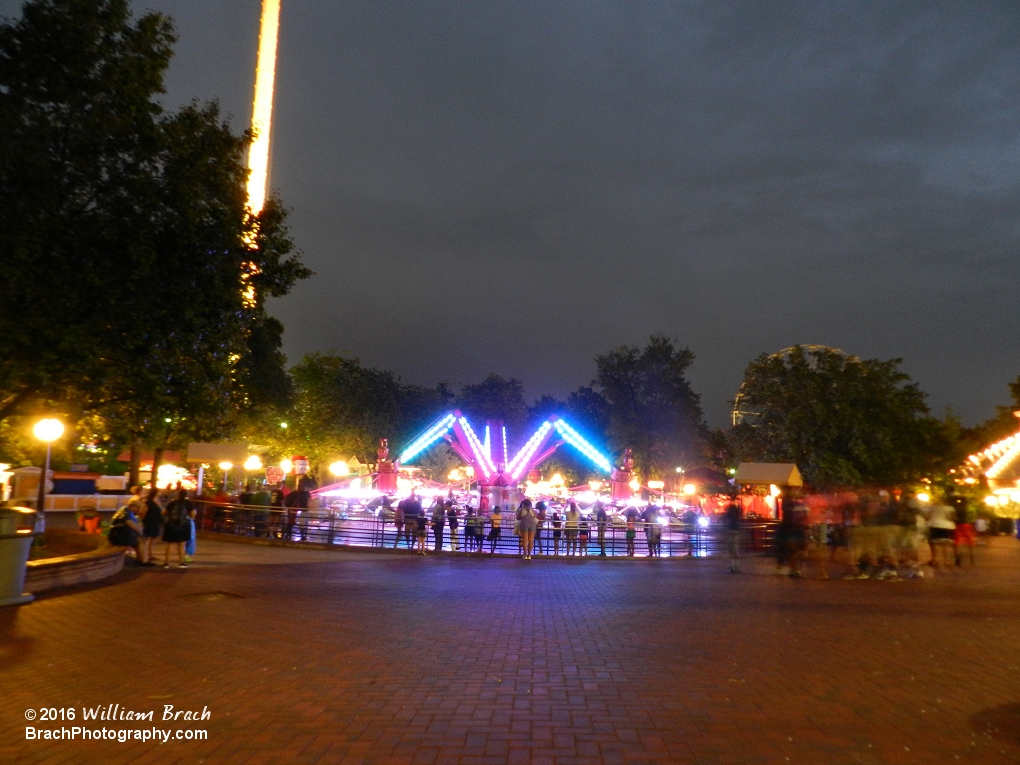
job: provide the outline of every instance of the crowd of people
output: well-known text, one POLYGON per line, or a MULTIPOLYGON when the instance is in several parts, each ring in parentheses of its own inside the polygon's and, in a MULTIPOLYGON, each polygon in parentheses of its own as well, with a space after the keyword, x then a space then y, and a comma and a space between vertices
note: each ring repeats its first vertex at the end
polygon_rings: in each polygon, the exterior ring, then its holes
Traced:
MULTIPOLYGON (((442 550, 447 534, 451 550, 481 553, 488 549, 489 554, 495 554, 505 523, 512 523, 513 534, 518 539, 518 554, 527 561, 536 555, 582 557, 596 549, 599 556, 607 556, 607 530, 612 522, 613 511, 597 501, 585 514, 573 500, 562 506, 551 506, 544 501, 522 500, 514 512, 495 504, 489 512, 466 504, 462 511, 450 498, 437 498, 427 510, 413 493, 391 509, 388 504, 384 509, 391 510, 396 533, 393 547, 398 548, 402 542, 419 554, 425 555, 430 531, 435 552, 442 550)), ((617 513, 624 524, 627 556, 636 556, 638 532, 643 533, 649 557, 662 555, 662 509, 650 503, 642 510, 630 505, 617 513)))
MULTIPOLYGON (((975 563, 974 547, 984 527, 971 502, 951 487, 935 499, 906 492, 894 497, 884 490, 871 497, 813 510, 794 498, 786 499, 775 539, 776 573, 798 578, 812 572, 820 579, 842 574, 843 578, 892 580, 924 577, 926 567, 935 571, 975 563)), ((452 496, 435 498, 427 509, 414 493, 394 506, 385 498, 378 517, 395 526, 393 549, 402 545, 425 556, 430 540, 433 549, 495 554, 507 528, 512 528, 519 557, 529 561, 536 555, 578 557, 607 555, 607 532, 612 526, 623 532, 627 556, 637 556, 638 538, 643 537, 647 557, 661 557, 665 522, 676 521, 692 555, 695 536, 690 530, 709 526, 709 519, 692 507, 676 516, 656 505, 615 507, 597 502, 584 512, 572 500, 559 505, 524 498, 513 512, 510 507, 457 505, 452 496)), ((187 568, 196 551, 196 506, 181 487, 171 491, 133 489, 133 498, 112 517, 109 542, 134 549, 137 564, 157 566, 157 541, 165 543, 161 566, 187 568)), ((305 478, 290 492, 281 486, 260 487, 251 483, 236 498, 221 494, 205 499, 204 528, 284 540, 306 540, 314 483, 305 478)), ((712 521, 731 573, 739 573, 747 535, 742 505, 733 494, 712 521)))
POLYGON ((814 564, 817 578, 829 579, 834 565, 840 568, 844 578, 893 580, 924 577, 926 567, 933 572, 975 563, 974 549, 979 536, 987 530, 987 521, 979 517, 971 500, 950 487, 935 497, 904 492, 897 498, 882 490, 875 496, 827 509, 820 521, 811 523, 807 506, 794 500, 787 505, 777 535, 777 573, 796 578, 803 576, 806 563, 814 564))
POLYGON ((164 543, 163 568, 170 568, 172 552, 179 568, 186 569, 192 561, 196 551, 195 506, 179 484, 176 490, 162 492, 154 487, 143 493, 142 486, 132 487, 132 498, 112 516, 108 538, 110 544, 134 549, 136 564, 142 566, 157 566, 156 555, 156 542, 160 539, 164 543))

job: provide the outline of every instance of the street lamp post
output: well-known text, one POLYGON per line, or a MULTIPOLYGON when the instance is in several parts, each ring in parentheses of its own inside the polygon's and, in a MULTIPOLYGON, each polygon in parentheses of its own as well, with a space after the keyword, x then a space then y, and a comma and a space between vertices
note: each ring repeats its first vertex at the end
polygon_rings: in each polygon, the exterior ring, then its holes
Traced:
POLYGON ((43 515, 46 489, 46 482, 50 464, 52 442, 59 438, 64 432, 64 424, 55 418, 44 418, 36 423, 33 427, 33 434, 37 439, 46 443, 46 455, 39 483, 36 511, 43 515))

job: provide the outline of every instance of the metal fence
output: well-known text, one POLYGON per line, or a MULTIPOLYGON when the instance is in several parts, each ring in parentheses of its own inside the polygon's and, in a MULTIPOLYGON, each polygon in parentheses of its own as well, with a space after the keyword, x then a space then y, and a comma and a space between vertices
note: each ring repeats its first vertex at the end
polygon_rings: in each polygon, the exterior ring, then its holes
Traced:
MULTIPOLYGON (((273 540, 334 546, 410 549, 416 548, 417 526, 414 520, 399 529, 392 522, 369 513, 330 509, 309 509, 294 513, 286 509, 230 504, 196 503, 198 508, 197 527, 202 530, 273 540)), ((634 557, 705 557, 728 554, 729 539, 726 528, 718 524, 702 525, 671 522, 667 524, 647 524, 654 533, 650 541, 644 523, 637 523, 632 544, 634 557)), ((465 536, 466 517, 460 515, 455 536, 446 522, 440 531, 440 549, 444 551, 485 554, 516 555, 520 553, 520 538, 514 531, 514 518, 508 513, 503 518, 498 539, 491 536, 491 519, 486 516, 481 539, 476 533, 470 541, 465 536)), ((623 557, 629 555, 626 527, 617 522, 607 524, 601 534, 594 521, 589 521, 590 529, 586 543, 581 545, 579 533, 574 555, 623 557)), ((759 554, 769 552, 774 542, 776 522, 745 519, 739 534, 741 554, 759 554)), ((534 554, 539 555, 567 555, 568 533, 564 527, 558 539, 547 521, 536 537, 534 554)), ((436 531, 427 515, 425 551, 436 552, 436 531)))

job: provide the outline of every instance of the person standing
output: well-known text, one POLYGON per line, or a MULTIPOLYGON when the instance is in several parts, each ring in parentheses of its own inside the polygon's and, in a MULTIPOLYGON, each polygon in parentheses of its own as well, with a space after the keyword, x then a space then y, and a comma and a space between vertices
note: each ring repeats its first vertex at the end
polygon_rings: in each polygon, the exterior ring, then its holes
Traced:
POLYGON ((185 559, 184 545, 191 537, 191 519, 194 512, 194 507, 188 499, 185 491, 181 488, 177 493, 177 497, 169 503, 163 512, 165 521, 162 539, 166 544, 163 568, 170 568, 170 552, 172 547, 177 554, 179 568, 187 568, 188 564, 185 559))
POLYGON ((442 551, 445 522, 446 507, 443 501, 437 498, 432 513, 432 526, 435 544, 434 548, 436 552, 442 551))
POLYGON ((269 536, 268 528, 269 526, 269 507, 273 498, 267 486, 263 484, 258 484, 252 495, 251 502, 255 507, 254 514, 255 536, 260 538, 269 536))
POLYGON ((414 548, 417 536, 419 516, 423 515, 423 509, 415 494, 413 492, 400 504, 404 505, 403 513, 408 549, 414 548))
POLYGON ((597 501, 595 504, 595 519, 597 530, 598 540, 600 548, 600 557, 606 557, 606 530, 608 523, 608 515, 602 503, 597 501))
POLYGON ((475 524, 474 528, 475 540, 478 554, 481 555, 483 551, 485 535, 485 518, 480 507, 475 519, 475 524))
POLYGON ((414 515, 416 523, 417 547, 417 551, 419 555, 426 555, 425 547, 427 538, 428 520, 423 509, 414 515))
POLYGON ((456 508, 452 501, 447 500, 446 504, 447 520, 449 528, 450 541, 451 545, 451 550, 459 552, 458 528, 459 524, 457 512, 456 508))
POLYGON ((269 505, 270 509, 268 535, 273 538, 277 538, 281 537, 286 513, 284 503, 287 493, 282 484, 277 484, 271 488, 269 505))
POLYGON ((625 536, 627 549, 627 555, 632 557, 637 553, 635 548, 636 530, 637 524, 640 516, 638 511, 633 505, 626 508, 623 514, 626 524, 625 536))
POLYGON ((152 486, 145 497, 142 522, 144 554, 140 561, 147 565, 155 565, 153 551, 155 541, 161 536, 163 523, 162 514, 162 509, 157 500, 159 489, 152 486))
MULTIPOLYGON (((299 480, 298 489, 289 493, 284 501, 287 508, 287 522, 284 531, 284 540, 291 541, 299 513, 306 513, 308 508, 311 497, 306 477, 303 477, 299 480)), ((301 541, 304 541, 304 534, 302 529, 301 541)))
POLYGON ((466 508, 465 522, 464 527, 464 533, 465 551, 472 552, 475 546, 475 528, 476 518, 474 514, 474 508, 469 504, 466 508))
POLYGON ((491 526, 489 534, 490 548, 490 554, 494 554, 499 539, 501 535, 502 512, 500 507, 497 503, 493 510, 490 521, 491 526))
POLYGON ((649 558, 655 555, 656 542, 655 544, 655 534, 658 517, 658 508, 650 503, 640 515, 644 528, 644 532, 649 558))
POLYGON ((569 502, 567 511, 565 515, 565 524, 567 552, 568 556, 576 555, 578 551, 578 541, 579 523, 581 515, 579 510, 575 502, 569 502))
POLYGON ((395 549, 399 546, 399 542, 404 534, 404 503, 407 500, 403 500, 398 503, 394 510, 393 522, 395 527, 395 541, 393 547, 395 549))
POLYGON ((544 554, 543 533, 547 518, 546 513, 546 503, 543 501, 538 501, 535 505, 536 526, 535 537, 535 551, 540 554, 544 554))
POLYGON ((588 550, 590 526, 588 521, 583 515, 579 522, 578 535, 579 555, 587 557, 588 550))
POLYGON ((740 537, 742 518, 742 509, 736 497, 731 495, 724 511, 727 545, 730 562, 729 567, 729 573, 735 574, 740 572, 740 537))
POLYGON ((519 511, 519 527, 523 549, 523 558, 531 561, 537 527, 537 519, 532 508, 532 503, 530 499, 526 498, 522 501, 519 511))
POLYGON ((563 520, 557 509, 554 507, 553 512, 551 516, 551 520, 553 540, 554 556, 559 556, 559 551, 560 542, 562 535, 562 526, 563 520))

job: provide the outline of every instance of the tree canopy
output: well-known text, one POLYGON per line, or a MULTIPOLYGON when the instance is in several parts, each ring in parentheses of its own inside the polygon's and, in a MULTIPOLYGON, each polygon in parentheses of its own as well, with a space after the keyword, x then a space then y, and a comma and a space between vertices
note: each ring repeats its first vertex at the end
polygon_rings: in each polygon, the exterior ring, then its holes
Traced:
POLYGON ((73 401, 88 411, 102 412, 117 428, 147 440, 164 440, 168 423, 196 438, 226 431, 243 409, 285 402, 288 390, 279 349, 282 327, 265 312, 265 299, 282 295, 310 272, 301 265, 287 234, 285 212, 275 198, 255 217, 246 209, 244 152, 250 137, 233 133, 214 104, 194 104, 169 112, 158 101, 175 40, 172 22, 160 13, 146 13, 133 20, 127 0, 31 0, 20 19, 0 23, 0 236, 6 272, 0 283, 0 418, 29 411, 44 400, 73 401), (242 273, 254 289, 254 300, 244 300, 242 273))
POLYGON ((661 477, 671 474, 677 467, 701 462, 704 458, 707 431, 698 396, 693 390, 685 374, 696 357, 688 348, 676 346, 672 339, 653 335, 644 349, 624 346, 596 358, 596 376, 591 393, 579 391, 576 403, 589 407, 593 419, 605 417, 607 434, 615 450, 631 447, 637 468, 647 477, 661 477), (592 393, 598 393, 606 403, 604 409, 592 393))
POLYGON ((798 346, 783 354, 762 355, 747 366, 737 405, 745 420, 732 429, 735 448, 744 461, 796 462, 808 482, 817 488, 853 487, 868 484, 888 485, 916 479, 931 471, 951 449, 946 425, 929 415, 924 393, 899 368, 901 360, 862 360, 830 348, 798 346))

